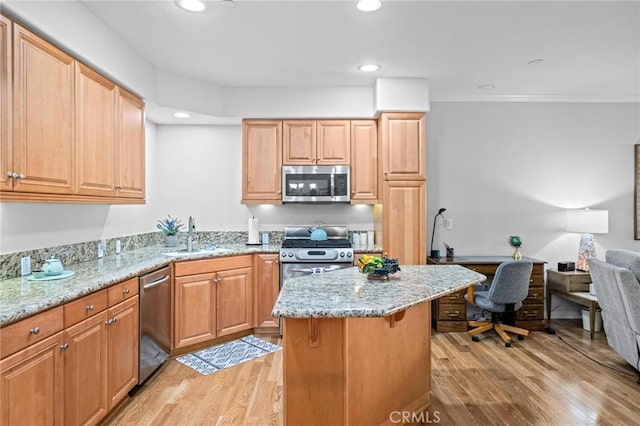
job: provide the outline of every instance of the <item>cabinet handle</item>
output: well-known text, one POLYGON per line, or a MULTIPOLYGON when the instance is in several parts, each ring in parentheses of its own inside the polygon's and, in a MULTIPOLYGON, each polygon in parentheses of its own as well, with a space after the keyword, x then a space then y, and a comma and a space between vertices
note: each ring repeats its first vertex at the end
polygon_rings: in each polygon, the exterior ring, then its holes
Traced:
POLYGON ((12 172, 7 172, 7 176, 10 178, 13 178, 14 173, 12 172))
POLYGON ((62 344, 60 347, 62 350, 67 350, 69 348, 69 344, 67 343, 62 344))
POLYGON ((40 331, 39 327, 35 327, 29 330, 30 334, 37 335, 40 331))
POLYGON ((18 179, 24 179, 26 176, 23 174, 19 174, 18 177, 18 179))
POLYGON ((448 299, 458 299, 460 298, 460 294, 455 294, 447 296, 450 298, 448 299))
POLYGON ((122 291, 124 295, 125 293, 125 295, 130 293, 130 290, 126 288, 122 291))
POLYGON ((355 195, 356 192, 355 191, 351 191, 351 194, 354 195, 355 195))
POLYGON ((389 173, 386 171, 384 171, 383 174, 386 175, 389 173))
POLYGON ((536 317, 537 315, 537 311, 530 312, 528 311, 524 311, 525 316, 530 317, 536 317))
POLYGON ((533 294, 529 296, 528 295, 527 299, 537 299, 537 294, 533 294))
POLYGON ((92 305, 87 305, 86 308, 87 311, 92 311, 94 310, 94 306, 92 305))
POLYGON ((448 317, 458 317, 460 316, 460 312, 458 311, 456 311, 452 313, 448 312, 450 311, 445 311, 448 317))

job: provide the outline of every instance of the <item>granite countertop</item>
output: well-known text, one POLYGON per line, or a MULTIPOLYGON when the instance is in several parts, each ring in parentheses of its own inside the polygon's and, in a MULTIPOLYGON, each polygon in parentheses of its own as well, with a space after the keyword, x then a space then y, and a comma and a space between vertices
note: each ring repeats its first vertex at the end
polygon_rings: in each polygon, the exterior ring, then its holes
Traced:
POLYGON ((171 248, 160 246, 151 246, 92 261, 63 266, 65 270, 76 272, 73 276, 65 279, 46 281, 30 281, 25 277, 0 280, 0 326, 6 325, 77 298, 178 261, 220 257, 257 253, 279 253, 280 244, 272 245, 248 246, 244 244, 225 244, 221 247, 230 251, 189 253, 178 256, 166 256, 162 254, 185 247, 171 248))
POLYGON ((401 271, 389 276, 389 280, 368 280, 366 275, 359 272, 357 267, 341 269, 324 274, 317 274, 288 279, 284 283, 272 312, 273 317, 300 318, 384 317, 424 302, 436 299, 442 296, 465 288, 473 284, 484 281, 487 277, 462 266, 456 265, 401 265, 401 271))

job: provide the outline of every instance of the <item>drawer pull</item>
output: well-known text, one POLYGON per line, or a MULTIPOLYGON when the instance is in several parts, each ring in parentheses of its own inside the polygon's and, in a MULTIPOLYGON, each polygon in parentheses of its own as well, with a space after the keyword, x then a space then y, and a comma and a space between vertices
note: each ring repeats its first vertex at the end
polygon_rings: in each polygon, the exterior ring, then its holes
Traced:
POLYGON ((130 293, 130 290, 125 288, 122 292, 124 293, 122 294, 126 294, 125 295, 130 293))
POLYGON ((450 300, 451 299, 458 299, 460 298, 460 294, 453 294, 448 296, 450 300))
POLYGON ((35 327, 29 330, 30 334, 37 335, 40 331, 39 327, 35 327))
POLYGON ((537 299, 537 294, 533 294, 529 296, 527 296, 527 299, 537 299))
POLYGON ((94 306, 92 305, 87 305, 86 310, 88 311, 92 311, 94 310, 94 306))
POLYGON ((450 311, 445 311, 448 317, 459 317, 460 315, 460 311, 448 312, 450 311))
POLYGON ((530 317, 536 317, 537 315, 537 311, 531 311, 533 312, 528 311, 524 311, 525 316, 530 317))
POLYGON ((114 318, 110 319, 106 321, 106 325, 110 325, 109 326, 115 323, 116 321, 117 323, 117 318, 114 318))
POLYGON ((60 348, 64 350, 67 350, 69 348, 69 344, 67 343, 65 343, 61 345, 60 348))

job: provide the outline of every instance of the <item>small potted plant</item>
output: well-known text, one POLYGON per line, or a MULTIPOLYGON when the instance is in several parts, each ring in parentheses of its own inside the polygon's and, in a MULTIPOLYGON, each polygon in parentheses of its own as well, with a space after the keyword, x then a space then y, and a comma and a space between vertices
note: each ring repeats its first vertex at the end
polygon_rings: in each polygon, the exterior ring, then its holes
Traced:
POLYGON ((172 218, 169 214, 166 219, 158 220, 157 227, 165 236, 165 246, 169 247, 173 247, 178 245, 178 237, 177 235, 183 226, 183 223, 177 218, 172 218))

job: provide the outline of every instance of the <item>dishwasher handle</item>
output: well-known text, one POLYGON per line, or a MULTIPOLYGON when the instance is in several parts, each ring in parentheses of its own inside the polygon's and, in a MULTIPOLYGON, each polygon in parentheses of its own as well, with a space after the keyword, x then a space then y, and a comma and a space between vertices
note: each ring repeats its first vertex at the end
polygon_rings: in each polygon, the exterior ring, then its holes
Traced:
POLYGON ((149 289, 159 285, 165 282, 169 279, 169 276, 168 275, 159 279, 143 285, 143 289, 149 289))

